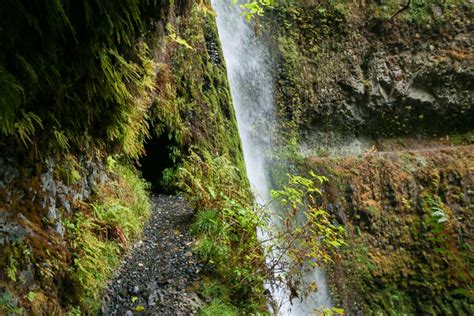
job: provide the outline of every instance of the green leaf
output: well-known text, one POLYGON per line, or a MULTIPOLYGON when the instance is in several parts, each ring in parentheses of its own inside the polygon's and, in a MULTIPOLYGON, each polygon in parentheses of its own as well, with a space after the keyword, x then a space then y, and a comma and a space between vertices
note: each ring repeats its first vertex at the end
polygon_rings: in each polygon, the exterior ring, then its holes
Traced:
POLYGON ((332 311, 333 313, 343 315, 344 313, 344 309, 340 308, 332 307, 332 311))
POLYGON ((32 303, 36 298, 38 294, 34 292, 30 291, 27 295, 27 299, 32 303))

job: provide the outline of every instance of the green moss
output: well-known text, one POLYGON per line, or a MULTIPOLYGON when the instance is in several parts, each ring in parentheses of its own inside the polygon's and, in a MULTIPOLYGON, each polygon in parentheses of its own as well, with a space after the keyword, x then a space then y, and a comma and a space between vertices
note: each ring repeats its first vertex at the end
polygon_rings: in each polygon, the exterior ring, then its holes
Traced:
POLYGON ((336 269, 330 275, 336 302, 357 302, 349 308, 353 311, 361 310, 367 315, 394 314, 454 314, 467 315, 472 313, 472 268, 472 254, 464 242, 473 238, 466 228, 464 219, 469 217, 469 202, 461 204, 457 196, 468 189, 471 179, 464 173, 469 167, 473 149, 462 147, 448 151, 418 152, 392 157, 376 156, 359 159, 348 157, 340 159, 328 158, 308 159, 307 164, 311 170, 324 170, 327 166, 333 169, 337 176, 329 177, 331 182, 335 181, 340 184, 333 187, 331 203, 344 210, 344 223, 349 235, 350 246, 342 251, 343 258, 341 265, 345 275, 341 277, 341 270, 336 269), (411 170, 405 170, 408 163, 411 170))
MULTIPOLYGON (((445 1, 441 4, 440 2, 433 0, 413 0, 408 8, 400 13, 397 17, 405 22, 412 23, 419 26, 425 26, 434 23, 442 23, 448 21, 452 13, 459 9, 455 7, 463 6, 465 2, 461 0, 451 0, 445 1), (441 10, 442 15, 436 16, 434 12, 436 10, 441 10)), ((375 15, 386 19, 390 18, 406 4, 402 1, 388 1, 380 5, 376 5, 372 4, 371 8, 375 15)))

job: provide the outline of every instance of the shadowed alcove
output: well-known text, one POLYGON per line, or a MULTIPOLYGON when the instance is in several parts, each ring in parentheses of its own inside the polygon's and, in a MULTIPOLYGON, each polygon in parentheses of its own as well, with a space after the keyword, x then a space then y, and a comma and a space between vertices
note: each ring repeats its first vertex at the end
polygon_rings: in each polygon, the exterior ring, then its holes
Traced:
POLYGON ((169 139, 167 131, 158 136, 156 136, 154 132, 152 137, 145 142, 145 153, 139 160, 137 168, 138 167, 146 181, 151 183, 153 193, 168 193, 169 189, 163 184, 163 172, 165 169, 173 167, 173 162, 170 156, 170 147, 174 145, 173 141, 169 139))

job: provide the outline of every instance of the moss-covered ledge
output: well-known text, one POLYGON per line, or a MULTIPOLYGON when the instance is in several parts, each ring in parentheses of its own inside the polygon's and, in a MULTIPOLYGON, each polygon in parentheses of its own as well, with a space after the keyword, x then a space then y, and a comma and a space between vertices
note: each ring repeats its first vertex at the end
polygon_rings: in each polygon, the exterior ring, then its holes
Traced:
POLYGON ((361 311, 366 315, 389 314, 424 314, 431 315, 446 314, 469 315, 474 311, 473 290, 473 262, 472 245, 474 241, 470 219, 473 215, 473 198, 474 178, 473 171, 474 146, 469 146, 404 152, 374 153, 358 157, 308 158, 303 169, 316 171, 329 177, 329 183, 326 188, 326 208, 331 210, 336 220, 345 225, 349 246, 340 253, 342 257, 330 274, 333 297, 350 313, 361 311))

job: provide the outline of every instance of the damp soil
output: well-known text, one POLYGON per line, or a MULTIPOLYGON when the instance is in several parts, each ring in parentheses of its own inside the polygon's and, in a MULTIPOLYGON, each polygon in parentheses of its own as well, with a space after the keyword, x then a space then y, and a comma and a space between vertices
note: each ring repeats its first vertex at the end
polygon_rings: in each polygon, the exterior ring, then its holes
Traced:
POLYGON ((188 315, 196 313, 203 302, 195 292, 199 279, 199 272, 202 267, 199 260, 192 252, 193 237, 189 233, 194 212, 183 197, 159 195, 153 197, 153 210, 149 220, 146 224, 142 239, 133 245, 129 253, 124 259, 121 267, 110 281, 105 293, 100 315, 188 315))

